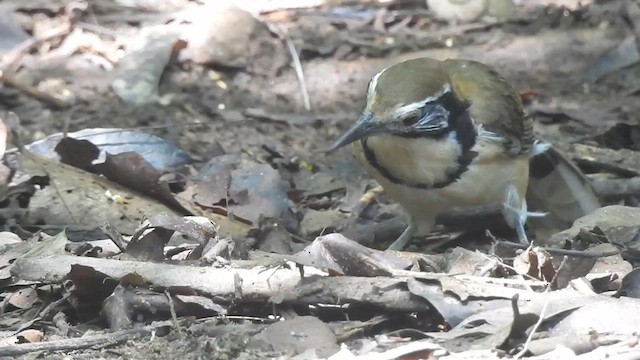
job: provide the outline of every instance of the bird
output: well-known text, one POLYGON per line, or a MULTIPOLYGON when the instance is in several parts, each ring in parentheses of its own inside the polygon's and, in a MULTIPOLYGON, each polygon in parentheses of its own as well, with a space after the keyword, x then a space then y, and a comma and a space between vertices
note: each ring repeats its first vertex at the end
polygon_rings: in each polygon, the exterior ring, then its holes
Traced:
POLYGON ((517 7, 512 0, 427 0, 426 2, 429 10, 437 19, 446 21, 450 23, 467 23, 480 20, 490 22, 501 21, 506 21, 515 18, 517 14, 517 7))
POLYGON ((403 250, 414 236, 425 236, 433 229, 438 215, 451 210, 493 204, 498 204, 506 223, 515 230, 518 240, 523 243, 529 243, 525 227, 528 218, 544 216, 544 212, 528 210, 526 197, 532 164, 536 167, 532 173, 542 185, 535 188, 536 199, 544 198, 550 180, 563 182, 560 193, 579 185, 584 187, 581 199, 561 203, 566 207, 579 209, 570 218, 600 207, 597 197, 590 188, 577 167, 570 164, 548 143, 537 138, 533 131, 533 119, 525 113, 520 95, 494 68, 476 61, 460 59, 439 60, 423 57, 403 61, 389 66, 373 76, 368 85, 365 104, 356 122, 332 144, 331 152, 350 144, 356 158, 392 199, 401 205, 408 215, 408 226, 387 249, 392 250, 403 250))
POLYGON ((486 12, 488 5, 488 0, 427 0, 427 6, 431 13, 438 19, 450 22, 471 22, 477 20, 486 12))

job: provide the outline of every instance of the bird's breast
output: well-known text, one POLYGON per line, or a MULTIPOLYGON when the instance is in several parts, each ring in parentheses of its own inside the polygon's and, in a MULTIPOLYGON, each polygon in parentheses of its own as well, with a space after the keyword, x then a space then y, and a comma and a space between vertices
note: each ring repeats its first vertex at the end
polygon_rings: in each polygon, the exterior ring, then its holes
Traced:
POLYGON ((364 164, 369 174, 374 177, 391 197, 407 210, 418 222, 420 218, 429 219, 442 212, 457 208, 503 202, 506 186, 512 183, 520 193, 524 195, 528 182, 529 160, 526 156, 520 157, 508 156, 500 145, 480 139, 471 150, 479 153, 459 177, 446 186, 438 188, 423 188, 408 186, 409 182, 422 183, 432 183, 443 180, 456 169, 461 150, 454 142, 432 139, 389 139, 382 137, 370 137, 367 143, 369 148, 374 154, 379 166, 371 164, 361 143, 354 144, 354 152, 359 161, 364 164), (390 180, 378 167, 383 165, 386 170, 406 183, 390 180))
POLYGON ((354 151, 360 162, 372 168, 370 172, 378 180, 379 176, 391 182, 406 185, 410 187, 429 188, 436 184, 443 184, 448 182, 451 176, 455 176, 459 168, 459 159, 462 154, 462 149, 453 132, 445 138, 406 138, 388 135, 382 136, 372 136, 354 145, 354 151))

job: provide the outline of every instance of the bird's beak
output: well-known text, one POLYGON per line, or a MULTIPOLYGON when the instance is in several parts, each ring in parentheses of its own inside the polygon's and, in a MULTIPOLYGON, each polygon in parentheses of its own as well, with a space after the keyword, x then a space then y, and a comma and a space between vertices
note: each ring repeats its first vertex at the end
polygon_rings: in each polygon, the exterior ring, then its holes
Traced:
POLYGON ((349 144, 380 132, 383 128, 382 124, 376 121, 371 113, 366 112, 361 114, 357 122, 337 140, 334 143, 328 151, 333 151, 349 144))

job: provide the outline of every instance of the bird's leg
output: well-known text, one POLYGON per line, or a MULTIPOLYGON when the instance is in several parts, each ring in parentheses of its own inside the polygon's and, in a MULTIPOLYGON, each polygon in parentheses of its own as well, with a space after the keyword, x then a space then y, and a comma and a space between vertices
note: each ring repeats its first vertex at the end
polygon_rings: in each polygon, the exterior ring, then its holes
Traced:
POLYGON ((529 212, 527 208, 527 204, 523 194, 521 195, 513 184, 509 184, 505 190, 505 199, 502 212, 505 219, 509 226, 516 230, 517 235, 520 242, 525 244, 529 243, 525 229, 525 226, 528 216, 543 216, 547 214, 539 212, 529 212))
POLYGON ((409 219, 409 223, 407 227, 403 232, 388 248, 388 250, 392 250, 399 251, 403 250, 412 238, 416 231, 416 226, 415 222, 411 216, 409 219))

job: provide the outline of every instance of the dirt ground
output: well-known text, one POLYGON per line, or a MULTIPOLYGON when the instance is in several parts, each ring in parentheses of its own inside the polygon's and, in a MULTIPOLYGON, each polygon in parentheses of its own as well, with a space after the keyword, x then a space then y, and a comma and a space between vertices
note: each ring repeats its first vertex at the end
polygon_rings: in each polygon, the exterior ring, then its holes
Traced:
MULTIPOLYGON (((553 141, 569 141, 604 130, 612 121, 632 121, 636 112, 634 97, 634 68, 611 74, 592 85, 584 75, 606 51, 616 46, 630 34, 627 23, 620 14, 621 5, 614 1, 604 1, 572 12, 555 7, 538 11, 524 21, 484 27, 471 31, 451 30, 442 23, 429 23, 426 30, 410 26, 396 30, 399 44, 392 46, 379 46, 383 41, 370 34, 369 47, 350 45, 346 55, 330 53, 348 41, 351 34, 331 26, 331 15, 320 9, 294 11, 301 16, 292 16, 295 21, 285 22, 293 42, 304 45, 301 55, 311 102, 311 111, 303 111, 295 76, 289 67, 286 53, 280 55, 284 60, 274 76, 243 72, 237 69, 218 71, 229 87, 223 90, 212 81, 208 69, 194 64, 174 63, 167 68, 159 87, 160 94, 173 99, 167 106, 149 105, 140 106, 121 102, 111 94, 98 93, 104 89, 101 80, 88 76, 86 88, 74 89, 81 100, 67 110, 51 111, 45 106, 6 88, 4 97, 11 100, 5 108, 17 113, 23 121, 25 140, 30 141, 63 130, 71 131, 94 127, 159 127, 157 133, 174 141, 183 149, 203 161, 220 152, 265 155, 262 145, 266 145, 289 157, 304 157, 322 165, 331 164, 337 159, 328 158, 319 151, 325 149, 340 131, 346 128, 363 105, 364 88, 371 74, 400 59, 423 56, 468 58, 494 65, 521 92, 536 92, 536 106, 561 112, 565 108, 579 113, 559 121, 538 116, 539 130, 553 141), (230 112, 258 109, 270 114, 302 114, 303 118, 283 121, 249 118, 226 121, 217 109, 221 103, 230 112), (316 48, 329 47, 325 56, 316 48), (434 31, 443 35, 430 37, 434 31), (318 34, 316 26, 325 33, 318 34)), ((37 64, 28 77, 33 81, 65 71, 64 64, 37 64)), ((254 67, 267 68, 273 61, 268 56, 248 60, 267 63, 254 67)), ((98 21, 105 27, 122 26, 120 22, 98 21)), ((109 17, 113 20, 118 13, 115 7, 109 17)), ((119 29, 123 33, 133 28, 119 29)), ((411 8, 402 11, 407 15, 411 8)))
MULTIPOLYGON (((603 180, 602 169, 590 162, 572 146, 576 142, 591 144, 606 141, 596 137, 622 122, 637 130, 637 115, 640 111, 640 57, 628 52, 611 53, 640 29, 640 17, 629 10, 625 1, 548 1, 524 1, 516 19, 495 22, 449 23, 433 19, 424 2, 403 1, 380 4, 366 2, 261 11, 257 16, 260 20, 247 37, 232 44, 211 43, 174 53, 164 69, 157 90, 161 100, 140 105, 122 100, 111 89, 113 74, 92 62, 92 57, 118 48, 117 41, 157 25, 190 21, 186 10, 202 5, 191 1, 151 1, 129 7, 112 1, 94 1, 76 15, 75 23, 105 43, 101 45, 82 38, 70 52, 59 51, 62 39, 52 40, 51 50, 40 47, 21 58, 22 65, 13 78, 41 91, 69 99, 71 105, 59 110, 13 86, 0 87, 0 107, 19 115, 21 138, 26 144, 54 133, 94 128, 120 128, 137 129, 156 134, 188 153, 195 161, 195 168, 221 154, 239 154, 256 162, 291 165, 312 169, 309 174, 325 173, 342 182, 358 189, 354 196, 375 185, 346 150, 328 154, 324 151, 356 118, 362 107, 368 78, 389 64, 419 56, 474 59, 494 66, 527 100, 527 111, 535 117, 536 133, 572 156, 593 181, 603 180), (297 48, 311 108, 305 109, 303 94, 287 45, 297 48), (212 61, 195 61, 204 47, 230 46, 211 56, 212 61)), ((243 337, 182 336, 174 330, 167 336, 157 336, 150 340, 133 340, 111 348, 46 355, 51 359, 125 358, 130 359, 254 359, 271 357, 266 352, 245 352, 243 337)), ((71 0, 16 2, 0 1, 0 11, 13 14, 31 34, 43 34, 65 22, 65 8, 71 0)), ((296 236, 310 242, 320 231, 341 230, 343 225, 330 226, 347 215, 328 218, 329 228, 319 218, 302 224, 296 236)), ((396 218, 397 208, 382 196, 382 207, 367 211, 368 219, 396 218)), ((324 211, 332 206, 320 201, 296 204, 295 215, 299 221, 310 211, 324 211)), ((299 186, 304 176, 295 172, 284 172, 287 183, 299 186)), ((639 142, 608 138, 620 148, 634 149, 639 142)), ((635 204, 635 195, 608 199, 609 203, 635 204)), ((307 242, 299 241, 282 252, 298 251, 307 242)), ((402 227, 397 225, 390 233, 396 234, 402 227)), ((20 359, 33 359, 34 355, 25 355, 20 359)))

